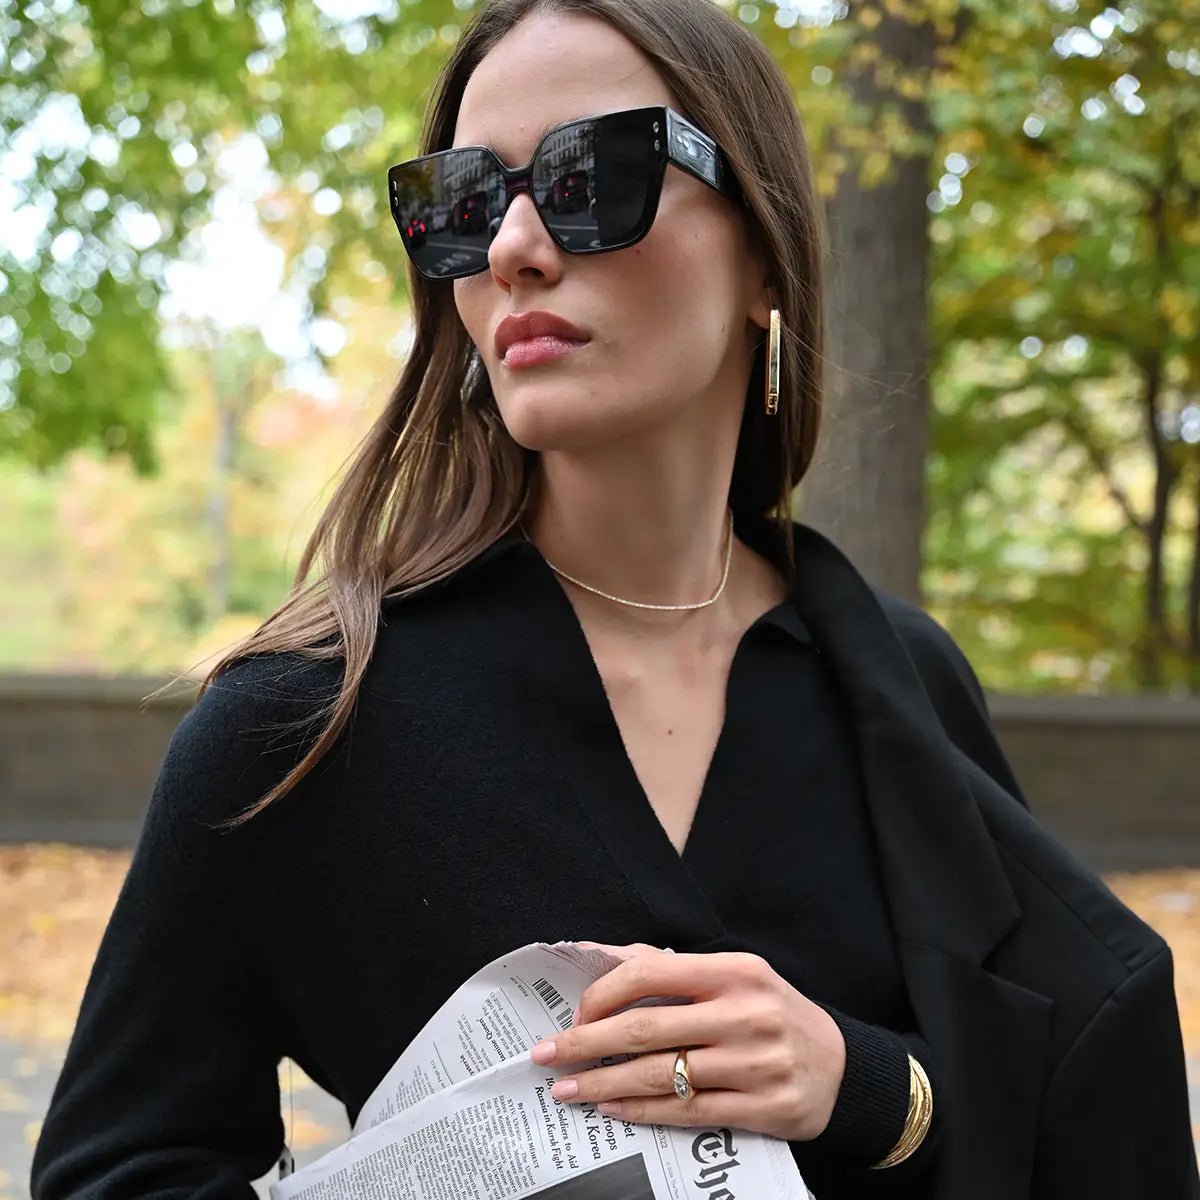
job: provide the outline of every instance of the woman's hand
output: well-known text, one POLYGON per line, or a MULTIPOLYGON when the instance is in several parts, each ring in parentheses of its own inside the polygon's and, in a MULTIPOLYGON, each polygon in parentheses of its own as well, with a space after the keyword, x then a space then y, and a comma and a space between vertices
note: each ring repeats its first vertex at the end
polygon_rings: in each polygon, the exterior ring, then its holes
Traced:
POLYGON ((532 1048, 533 1062, 557 1067, 626 1053, 640 1056, 628 1062, 596 1067, 560 1077, 551 1094, 565 1101, 597 1103, 600 1111, 633 1122, 683 1126, 728 1125, 792 1140, 812 1140, 828 1126, 845 1069, 845 1043, 834 1019, 777 975, 761 957, 744 953, 672 954, 641 944, 619 947, 591 944, 624 958, 622 964, 592 984, 582 997, 573 1027, 532 1048), (687 1063, 694 1090, 686 1102, 675 1095, 673 1087, 676 1052, 688 1047, 687 1063), (618 1010, 643 998, 658 996, 690 998, 693 1003, 618 1010))

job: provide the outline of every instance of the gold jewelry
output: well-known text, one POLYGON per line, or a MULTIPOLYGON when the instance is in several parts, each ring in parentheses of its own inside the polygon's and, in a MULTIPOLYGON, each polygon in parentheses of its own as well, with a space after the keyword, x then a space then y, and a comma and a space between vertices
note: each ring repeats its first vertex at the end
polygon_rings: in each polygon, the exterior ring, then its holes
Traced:
POLYGON ((673 1086, 675 1093, 680 1099, 685 1101, 691 1098, 696 1090, 693 1085, 688 1068, 687 1057, 687 1052, 686 1048, 680 1048, 676 1055, 673 1080, 673 1086))
POLYGON ((765 411, 770 417, 778 414, 780 389, 780 312, 777 308, 770 311, 770 324, 768 340, 768 351, 765 375, 766 382, 765 411))
POLYGON ((578 587, 616 603, 635 608, 659 611, 693 611, 705 608, 716 602, 724 591, 729 575, 732 555, 733 533, 733 512, 729 510, 728 525, 723 573, 717 588, 709 598, 697 603, 673 605, 645 603, 624 599, 608 593, 571 576, 547 560, 546 565, 557 575, 578 587))
POLYGON ((895 1166, 913 1155, 920 1146, 929 1130, 933 1111, 933 1096, 928 1077, 916 1059, 909 1055, 910 1075, 910 1089, 908 1114, 905 1126, 898 1142, 885 1158, 870 1168, 878 1170, 895 1166))

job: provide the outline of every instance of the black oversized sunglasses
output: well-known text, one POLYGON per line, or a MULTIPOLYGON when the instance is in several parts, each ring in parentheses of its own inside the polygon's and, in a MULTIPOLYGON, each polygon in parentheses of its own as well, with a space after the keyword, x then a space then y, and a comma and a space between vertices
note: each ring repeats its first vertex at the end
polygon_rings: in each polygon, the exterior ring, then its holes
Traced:
POLYGON ((546 230, 561 249, 572 254, 604 253, 633 245, 649 232, 656 215, 667 163, 671 162, 738 203, 745 200, 724 155, 714 141, 668 106, 653 106, 571 121, 552 128, 542 137, 528 165, 508 169, 492 149, 476 145, 437 152, 390 167, 388 175, 390 209, 416 270, 427 279, 446 280, 470 276, 488 268, 488 249, 515 194, 528 189, 546 230))

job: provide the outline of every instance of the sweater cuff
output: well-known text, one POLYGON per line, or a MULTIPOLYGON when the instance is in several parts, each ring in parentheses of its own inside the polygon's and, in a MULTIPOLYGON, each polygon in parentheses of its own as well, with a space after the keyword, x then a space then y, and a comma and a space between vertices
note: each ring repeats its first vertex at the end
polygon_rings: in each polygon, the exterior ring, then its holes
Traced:
POLYGON ((898 1142, 907 1121, 910 1089, 910 1072, 907 1046, 897 1035, 886 1029, 859 1021, 831 1009, 826 1009, 843 1034, 846 1051, 845 1070, 840 1090, 828 1126, 812 1143, 856 1165, 871 1165, 883 1159, 898 1142))

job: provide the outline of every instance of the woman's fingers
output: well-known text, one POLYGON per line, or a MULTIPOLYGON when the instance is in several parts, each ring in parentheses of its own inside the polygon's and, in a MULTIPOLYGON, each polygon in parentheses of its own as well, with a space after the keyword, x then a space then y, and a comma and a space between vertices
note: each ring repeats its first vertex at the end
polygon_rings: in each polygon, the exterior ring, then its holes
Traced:
POLYGON ((532 1060, 540 1065, 565 1065, 622 1054, 643 1054, 685 1046, 703 1046, 719 1040, 731 1040, 738 1019, 729 1006, 714 1002, 686 1005, 641 1006, 601 1019, 574 1026, 536 1045, 531 1052, 532 1060))
MULTIPOLYGON (((551 1090, 556 1099, 578 1102, 599 1102, 632 1097, 674 1095, 676 1049, 647 1054, 627 1062, 598 1067, 559 1079, 551 1090)), ((718 1046, 689 1049, 687 1056, 688 1073, 694 1089, 742 1091, 749 1090, 755 1082, 758 1064, 753 1056, 718 1046)))
POLYGON ((687 1127, 729 1127, 733 1129, 753 1129, 760 1123, 762 1106, 752 1097, 741 1092, 709 1090, 698 1092, 685 1102, 674 1096, 633 1097, 598 1103, 600 1113, 628 1122, 687 1127))
POLYGON ((658 1052, 645 1055, 621 1064, 599 1067, 559 1079, 552 1088, 552 1094, 556 1099, 583 1102, 595 1102, 631 1096, 646 1096, 673 1093, 675 1052, 658 1052))
POLYGON ((740 953, 682 954, 660 953, 634 954, 589 986, 582 996, 579 1008, 582 1021, 591 1022, 648 997, 671 996, 708 999, 725 991, 757 987, 766 984, 770 970, 760 957, 740 953))

